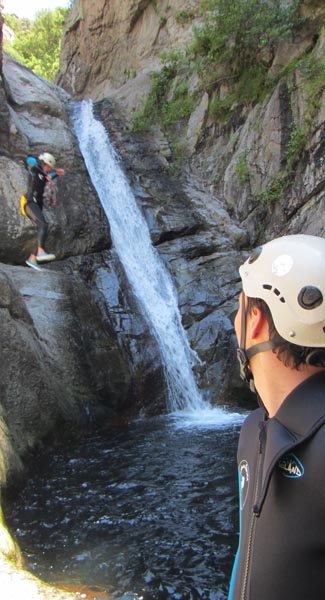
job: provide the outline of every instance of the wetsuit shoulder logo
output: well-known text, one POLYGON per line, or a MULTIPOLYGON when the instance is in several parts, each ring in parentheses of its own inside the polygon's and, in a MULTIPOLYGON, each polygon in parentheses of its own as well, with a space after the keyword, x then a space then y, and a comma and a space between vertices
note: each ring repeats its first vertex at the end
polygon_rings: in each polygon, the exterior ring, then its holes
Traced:
POLYGON ((239 465, 240 485, 240 494, 241 504, 240 508, 243 509, 247 500, 249 485, 250 476, 249 467, 247 460, 242 460, 239 465))
POLYGON ((291 478, 301 478, 304 474, 304 467, 300 461, 293 453, 289 453, 281 458, 279 462, 278 461, 278 466, 284 477, 291 478))

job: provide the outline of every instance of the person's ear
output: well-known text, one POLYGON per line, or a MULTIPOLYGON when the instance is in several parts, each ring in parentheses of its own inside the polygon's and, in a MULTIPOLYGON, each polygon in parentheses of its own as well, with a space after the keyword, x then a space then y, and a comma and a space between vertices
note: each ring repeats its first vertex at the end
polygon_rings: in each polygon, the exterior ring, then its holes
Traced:
POLYGON ((254 306, 250 314, 249 325, 249 332, 251 339, 255 339, 259 337, 263 334, 265 329, 267 325, 267 321, 264 314, 258 307, 254 306))

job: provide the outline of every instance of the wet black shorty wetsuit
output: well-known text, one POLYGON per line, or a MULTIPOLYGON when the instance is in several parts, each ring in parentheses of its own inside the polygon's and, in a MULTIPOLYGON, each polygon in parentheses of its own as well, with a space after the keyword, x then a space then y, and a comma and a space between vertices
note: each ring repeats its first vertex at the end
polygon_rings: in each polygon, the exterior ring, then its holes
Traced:
POLYGON ((240 483, 240 536, 239 547, 233 571, 229 600, 322 600, 325 596, 325 371, 309 378, 295 388, 287 397, 273 418, 267 418, 262 409, 255 410, 246 420, 241 431, 238 449, 238 460, 240 483))

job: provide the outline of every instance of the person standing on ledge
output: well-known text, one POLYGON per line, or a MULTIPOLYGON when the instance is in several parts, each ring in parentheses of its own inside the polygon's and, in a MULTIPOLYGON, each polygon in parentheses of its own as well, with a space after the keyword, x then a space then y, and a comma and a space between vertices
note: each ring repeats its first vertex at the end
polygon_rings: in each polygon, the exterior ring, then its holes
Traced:
POLYGON ((258 248, 240 268, 242 286, 235 326, 239 347, 237 351, 242 377, 257 394, 260 407, 249 415, 242 426, 238 448, 238 462, 240 486, 240 537, 230 585, 229 600, 320 600, 324 598, 325 582, 325 239, 307 235, 290 235, 275 239, 258 248))
POLYGON ((29 188, 26 195, 27 201, 25 209, 27 217, 37 226, 37 244, 33 253, 32 252, 26 261, 27 265, 37 270, 41 270, 40 263, 52 261, 56 258, 54 254, 47 253, 44 248, 48 229, 48 225, 43 214, 43 208, 44 194, 46 183, 52 180, 58 176, 64 175, 64 169, 56 169, 56 161, 52 154, 45 152, 37 158, 30 156, 27 157, 26 161, 29 173, 29 188))

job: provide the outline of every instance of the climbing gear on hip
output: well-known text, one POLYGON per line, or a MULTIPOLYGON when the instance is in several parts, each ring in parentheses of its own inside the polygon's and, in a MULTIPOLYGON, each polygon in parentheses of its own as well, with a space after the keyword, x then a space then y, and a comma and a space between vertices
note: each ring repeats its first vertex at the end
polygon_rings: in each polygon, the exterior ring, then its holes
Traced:
POLYGON ((25 217, 27 217, 26 208, 26 206, 28 201, 25 195, 23 194, 20 199, 20 210, 21 214, 25 217))

